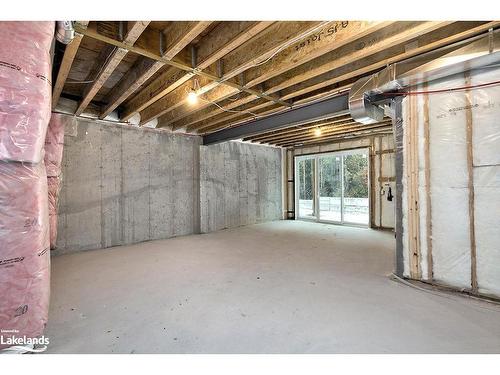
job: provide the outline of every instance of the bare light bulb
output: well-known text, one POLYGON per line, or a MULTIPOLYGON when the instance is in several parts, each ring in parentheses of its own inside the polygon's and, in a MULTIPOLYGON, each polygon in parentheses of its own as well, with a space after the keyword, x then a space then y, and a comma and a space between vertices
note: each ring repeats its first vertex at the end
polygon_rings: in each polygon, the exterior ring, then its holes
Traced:
POLYGON ((314 134, 317 138, 318 137, 322 135, 322 133, 321 128, 317 127, 316 129, 315 127, 314 134))
POLYGON ((193 90, 188 93, 187 99, 189 104, 193 105, 197 103, 198 99, 198 97, 195 91, 193 90))

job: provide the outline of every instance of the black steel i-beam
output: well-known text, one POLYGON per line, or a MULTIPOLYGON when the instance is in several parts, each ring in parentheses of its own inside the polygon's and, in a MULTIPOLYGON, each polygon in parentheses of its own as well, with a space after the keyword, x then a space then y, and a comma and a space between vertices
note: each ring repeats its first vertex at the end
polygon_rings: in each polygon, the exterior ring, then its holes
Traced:
POLYGON ((253 135, 286 127, 325 119, 349 113, 348 100, 348 94, 344 94, 336 96, 320 101, 285 111, 260 119, 247 122, 235 127, 221 130, 207 135, 203 137, 203 144, 206 145, 218 143, 231 140, 239 139, 253 135))

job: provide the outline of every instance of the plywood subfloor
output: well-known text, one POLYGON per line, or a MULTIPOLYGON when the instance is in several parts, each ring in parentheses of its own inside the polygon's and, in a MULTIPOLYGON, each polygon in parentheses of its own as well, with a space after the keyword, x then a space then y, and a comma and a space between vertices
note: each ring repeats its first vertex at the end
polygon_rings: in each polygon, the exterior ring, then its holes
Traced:
POLYGON ((429 294, 392 281, 386 276, 393 270, 393 233, 295 221, 279 221, 217 232, 60 256, 53 258, 51 310, 46 334, 51 338, 48 353, 423 353, 500 352, 500 307, 458 296, 429 294))

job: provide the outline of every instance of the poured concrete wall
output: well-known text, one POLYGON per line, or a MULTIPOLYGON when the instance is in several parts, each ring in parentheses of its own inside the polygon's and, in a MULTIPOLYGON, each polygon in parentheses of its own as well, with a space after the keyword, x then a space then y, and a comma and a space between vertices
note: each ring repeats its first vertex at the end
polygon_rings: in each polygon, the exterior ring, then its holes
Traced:
POLYGON ((201 185, 200 189, 201 209, 201 231, 205 233, 222 229, 282 219, 282 183, 281 150, 277 148, 238 142, 226 142, 220 144, 200 147, 200 177, 201 185))
POLYGON ((102 248, 195 233, 199 232, 199 150, 200 138, 93 121, 79 119, 66 129, 63 162, 63 180, 59 206, 57 253, 102 248))

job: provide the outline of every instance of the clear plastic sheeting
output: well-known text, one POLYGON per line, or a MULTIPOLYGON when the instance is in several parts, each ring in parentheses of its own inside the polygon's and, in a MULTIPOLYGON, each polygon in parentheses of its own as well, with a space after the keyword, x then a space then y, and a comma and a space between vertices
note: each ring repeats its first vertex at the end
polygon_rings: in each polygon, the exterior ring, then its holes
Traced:
POLYGON ((43 332, 48 316, 50 272, 48 211, 46 170, 43 163, 34 164, 0 161, 0 322, 0 327, 5 342, 11 336, 20 337, 24 336, 31 337, 39 336, 43 332))
POLYGON ((53 113, 50 120, 47 130, 44 149, 45 149, 45 154, 44 159, 47 171, 47 177, 58 177, 61 173, 61 166, 63 154, 65 123, 74 119, 73 117, 63 115, 55 113, 53 113))
POLYGON ((65 126, 71 122, 75 121, 75 117, 53 113, 48 127, 45 142, 45 154, 44 158, 47 172, 49 207, 50 237, 50 249, 56 249, 58 214, 57 216, 58 206, 58 201, 62 178, 61 171, 63 153, 65 126))
MULTIPOLYGON (((473 90, 472 100, 473 108, 472 112, 473 134, 473 164, 475 232, 477 266, 477 280, 479 293, 500 296, 500 161, 500 86, 492 86, 484 88, 473 90)), ((499 80, 500 74, 499 68, 477 72, 471 75, 471 84, 475 85, 499 80)))
MULTIPOLYGON (((461 288, 471 288, 471 255, 469 221, 468 174, 466 129, 467 125, 466 112, 467 101, 465 92, 453 92, 455 93, 433 94, 429 95, 429 132, 430 188, 432 232, 432 251, 434 280, 461 288)), ((465 85, 465 79, 463 75, 456 78, 429 85, 428 90, 438 90, 453 87, 460 87, 465 85)), ((425 156, 420 154, 420 159, 425 156)))
POLYGON ((50 49, 54 33, 55 22, 0 22, 0 160, 19 161, 37 163, 42 160, 44 140, 48 122, 51 114, 51 66, 50 49))
POLYGON ((403 142, 396 147, 403 149, 404 162, 403 169, 403 238, 404 276, 410 277, 411 260, 418 252, 420 272, 419 278, 479 294, 500 297, 500 203, 500 108, 500 86, 495 85, 465 90, 436 93, 432 91, 496 82, 500 80, 500 68, 492 67, 465 73, 431 83, 426 87, 419 87, 417 91, 428 93, 407 96, 403 102, 403 113, 411 112, 411 100, 417 101, 413 108, 422 113, 405 116, 403 126, 404 131, 403 142), (417 198, 418 202, 418 228, 409 228, 408 195, 412 186, 408 165, 412 158, 418 158, 417 198), (417 129, 418 152, 410 151, 407 141, 412 127, 417 129), (410 233, 419 236, 420 243, 410 245, 410 233), (426 128, 430 136, 426 140, 426 128))
POLYGON ((59 195, 61 187, 61 177, 47 177, 48 187, 49 218, 50 246, 51 250, 56 248, 57 232, 57 226, 58 218, 57 213, 58 207, 59 195))

